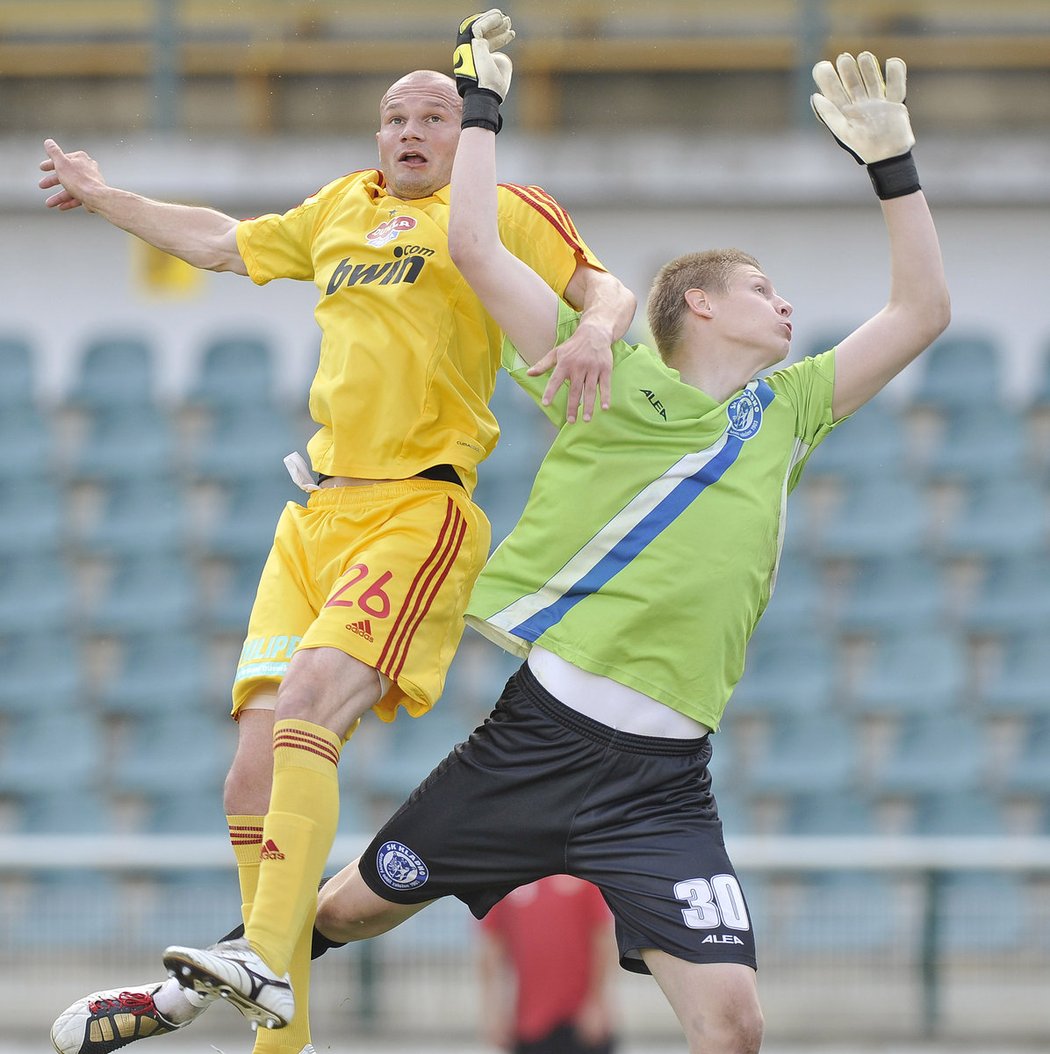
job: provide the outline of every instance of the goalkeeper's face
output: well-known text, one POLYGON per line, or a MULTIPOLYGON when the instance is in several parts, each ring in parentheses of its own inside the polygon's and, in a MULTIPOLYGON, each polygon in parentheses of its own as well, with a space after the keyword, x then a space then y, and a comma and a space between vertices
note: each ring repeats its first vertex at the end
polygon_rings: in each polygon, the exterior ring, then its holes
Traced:
POLYGON ((460 133, 461 101, 452 78, 433 71, 415 71, 393 84, 383 97, 380 107, 380 126, 377 136, 380 164, 390 195, 408 200, 428 197, 449 183, 460 133))

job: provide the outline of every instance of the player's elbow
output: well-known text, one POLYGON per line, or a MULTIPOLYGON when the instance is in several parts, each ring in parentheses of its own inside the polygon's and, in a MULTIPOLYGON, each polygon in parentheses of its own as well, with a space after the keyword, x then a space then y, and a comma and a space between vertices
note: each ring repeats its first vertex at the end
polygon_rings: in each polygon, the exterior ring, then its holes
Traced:
POLYGON ((449 229, 448 241, 450 257, 457 268, 466 279, 473 284, 473 279, 482 273, 486 259, 490 258, 475 231, 461 229, 454 224, 449 229))

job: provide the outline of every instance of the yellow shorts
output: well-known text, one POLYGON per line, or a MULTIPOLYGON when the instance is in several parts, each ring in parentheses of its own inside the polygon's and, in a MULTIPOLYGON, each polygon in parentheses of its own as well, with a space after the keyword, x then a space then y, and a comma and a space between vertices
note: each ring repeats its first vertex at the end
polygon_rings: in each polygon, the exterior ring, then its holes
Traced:
POLYGON ((416 478, 363 486, 327 488, 312 492, 306 506, 289 502, 278 521, 274 543, 263 569, 233 687, 233 712, 235 717, 259 685, 279 683, 296 648, 333 647, 381 671, 393 685, 374 709, 384 721, 393 721, 400 705, 415 717, 429 710, 442 692, 445 676, 464 629, 463 615, 473 586, 488 554, 490 525, 482 510, 455 484, 416 478))

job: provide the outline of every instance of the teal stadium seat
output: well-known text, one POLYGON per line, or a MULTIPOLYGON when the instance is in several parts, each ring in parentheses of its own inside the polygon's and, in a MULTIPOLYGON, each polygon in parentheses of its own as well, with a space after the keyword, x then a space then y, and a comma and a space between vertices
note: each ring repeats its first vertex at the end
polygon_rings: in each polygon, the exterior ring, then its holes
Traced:
POLYGON ((154 356, 150 341, 144 336, 115 334, 95 338, 85 346, 71 387, 65 398, 66 405, 85 411, 150 406, 156 400, 154 356))
POLYGON ((6 733, 0 741, 0 794, 21 796, 54 789, 57 780, 68 794, 74 795, 84 790, 97 789, 104 770, 106 755, 105 740, 102 732, 92 715, 78 709, 78 698, 73 697, 60 700, 52 700, 47 708, 12 719, 6 733))
POLYGON ((988 559, 1012 556, 1033 556, 1045 554, 1050 540, 1050 512, 1045 491, 1034 479, 1007 475, 976 483, 970 487, 962 506, 951 520, 940 527, 935 543, 940 554, 955 558, 988 559))
POLYGON ((801 792, 841 793, 858 787, 862 775, 858 733, 851 722, 839 713, 782 714, 774 720, 768 739, 749 765, 751 792, 778 797, 801 792))
POLYGON ((253 555, 226 560, 210 578, 211 591, 204 601, 204 611, 205 625, 210 633, 245 635, 250 612, 256 593, 265 557, 253 555))
POLYGON ((987 562, 985 573, 970 604, 960 614, 961 622, 969 632, 978 635, 1001 636, 1030 632, 1050 632, 1050 590, 1035 587, 1036 583, 1050 582, 1050 556, 1022 553, 1001 556, 987 562))
POLYGON ((830 708, 837 688, 838 650, 826 634, 814 634, 803 628, 795 632, 770 633, 761 623, 749 646, 744 673, 733 692, 729 705, 736 714, 795 715, 824 712, 830 708))
POLYGON ((123 557, 115 561, 109 584, 86 610, 82 625, 84 632, 100 635, 119 635, 151 629, 183 629, 192 625, 198 614, 199 600, 193 567, 190 562, 178 556, 142 553, 123 557))
POLYGON ((838 424, 832 434, 813 453, 807 463, 804 478, 831 476, 846 480, 898 475, 911 464, 912 459, 906 427, 908 409, 897 407, 885 397, 876 397, 854 416, 838 424))
POLYGON ((784 834, 811 837, 835 837, 876 835, 878 831, 876 812, 870 800, 864 795, 853 789, 832 794, 804 792, 792 795, 787 803, 784 834))
POLYGON ((854 683, 851 704, 858 713, 871 717, 958 712, 967 702, 972 681, 968 648, 960 636, 949 631, 914 626, 897 630, 887 630, 874 640, 870 659, 863 673, 859 674, 854 683))
POLYGON ((900 943, 904 925, 900 902, 891 880, 883 875, 857 872, 828 872, 815 874, 805 880, 799 900, 784 923, 782 937, 788 951, 794 955, 811 956, 826 956, 830 954, 861 953, 868 955, 890 951, 900 943))
POLYGON ((979 693, 978 704, 989 717, 1013 716, 1020 717, 1050 715, 1050 612, 1047 622, 1043 629, 1031 628, 1011 635, 1005 639, 1002 653, 994 671, 979 693))
POLYGON ((78 641, 73 636, 44 632, 0 636, 0 669, 4 670, 0 682, 0 714, 30 715, 49 709, 68 706, 68 701, 83 695, 86 679, 86 670, 78 641))
POLYGON ((106 487, 100 509, 94 521, 82 527, 77 534, 77 545, 84 552, 93 556, 121 559, 128 557, 163 557, 188 551, 191 542, 187 502, 178 479, 170 476, 141 476, 130 472, 126 479, 111 481, 106 487))
POLYGON ((238 407, 268 408, 273 406, 276 398, 274 353, 270 341, 262 335, 243 334, 214 337, 204 346, 195 376, 191 383, 186 400, 190 405, 217 410, 238 407))
POLYGON ((54 421, 51 414, 34 405, 21 404, 5 407, 0 414, 0 448, 8 454, 0 461, 0 479, 5 480, 46 478, 58 485, 54 471, 60 462, 54 421))
POLYGON ((835 621, 840 631, 851 634, 877 634, 890 630, 919 629, 942 626, 947 622, 951 611, 944 571, 939 563, 927 554, 907 554, 903 555, 883 555, 853 562, 834 609, 835 621))
POLYGON ((875 792, 890 798, 913 799, 918 796, 952 788, 958 788, 960 793, 984 787, 989 776, 984 724, 969 714, 954 712, 908 716, 902 719, 896 728, 886 756, 871 777, 871 785, 875 792))
POLYGON ((1050 713, 1031 718, 1018 751, 1000 776, 1002 792, 1007 795, 1036 800, 1045 806, 1050 799, 1050 713))
POLYGON ((942 410, 980 406, 991 398, 998 399, 1002 394, 1002 363, 998 346, 994 339, 982 334, 955 333, 949 330, 922 355, 919 381, 911 397, 912 403, 942 410))
POLYGON ((827 625, 829 589, 823 579, 823 563, 806 553, 794 552, 784 556, 778 569, 774 591, 760 622, 760 633, 774 635, 782 633, 808 633, 827 625))
POLYGON ((78 609, 78 601, 72 567, 51 553, 17 557, 7 556, 0 559, 0 635, 51 632, 59 635, 67 631, 78 609))
POLYGON ((38 474, 7 479, 0 477, 0 558, 55 557, 59 555, 67 541, 69 514, 66 489, 38 474))
POLYGON ((920 473, 928 479, 943 482, 963 482, 992 480, 1000 477, 1023 476, 1033 468, 1025 416, 1007 403, 970 406, 953 406, 946 410, 942 434, 919 466, 920 473))
POLYGON ((103 407, 92 410, 85 423, 84 433, 79 439, 66 465, 68 475, 78 481, 105 483, 114 482, 137 482, 145 478, 170 476, 179 470, 179 443, 170 415, 158 404, 134 404, 129 406, 103 407))
POLYGON ((38 398, 38 370, 35 350, 29 337, 7 334, 0 337, 0 415, 16 407, 36 405, 38 398))
POLYGON ((930 512, 923 489, 907 476, 873 478, 859 477, 845 484, 842 505, 829 514, 829 519, 818 532, 815 543, 818 554, 839 559, 854 559, 919 553, 926 544, 929 533, 930 512))
POLYGON ((250 478, 233 482, 224 487, 221 496, 222 510, 200 539, 201 550, 208 556, 223 559, 249 560, 261 567, 272 545, 276 526, 285 505, 289 502, 304 504, 307 496, 291 482, 290 478, 281 465, 281 475, 274 477, 250 478))
POLYGON ((104 715, 136 718, 162 714, 191 714, 195 711, 224 713, 225 699, 220 700, 212 689, 209 660, 200 635, 192 631, 181 632, 164 628, 132 633, 122 637, 115 666, 92 695, 93 705, 104 715))
POLYGON ((208 715, 201 713, 167 712, 146 716, 135 722, 117 757, 110 762, 107 773, 110 788, 118 793, 140 795, 148 799, 169 799, 174 802, 182 792, 196 793, 211 790, 218 802, 222 801, 222 786, 233 755, 236 737, 236 724, 225 714, 208 715))
POLYGON ((908 833, 925 836, 946 837, 996 837, 1008 834, 1006 817, 998 801, 987 793, 963 793, 956 787, 946 787, 920 796, 914 802, 913 815, 908 833))
POLYGON ((309 436, 301 429, 299 419, 283 408, 252 403, 245 405, 223 405, 215 409, 189 450, 188 467, 191 477, 196 481, 226 484, 252 479, 270 482, 276 487, 289 479, 283 460, 291 451, 304 450, 309 436))

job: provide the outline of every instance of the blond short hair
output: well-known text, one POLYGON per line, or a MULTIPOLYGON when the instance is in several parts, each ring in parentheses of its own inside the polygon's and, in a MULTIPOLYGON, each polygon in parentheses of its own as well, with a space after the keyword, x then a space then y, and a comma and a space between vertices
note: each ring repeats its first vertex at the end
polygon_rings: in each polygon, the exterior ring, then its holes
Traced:
POLYGON ((680 342, 686 309, 685 294, 689 289, 698 288, 713 292, 725 292, 734 273, 743 266, 760 267, 756 259, 743 251, 731 248, 710 250, 685 254, 670 261, 661 268, 652 285, 647 304, 647 314, 649 325, 657 350, 665 361, 674 353, 680 342))

